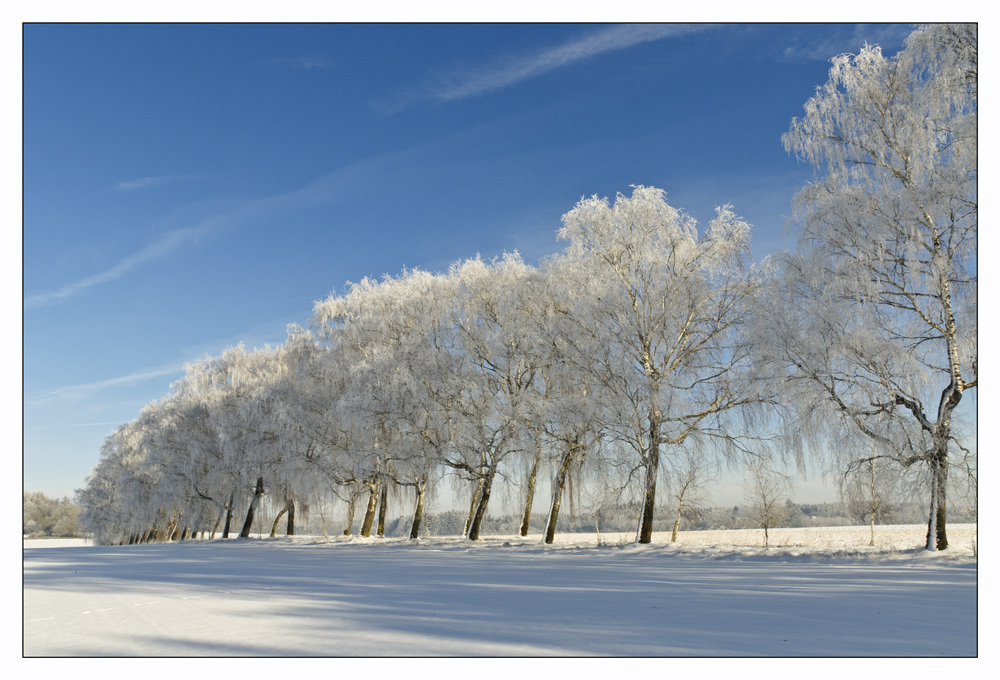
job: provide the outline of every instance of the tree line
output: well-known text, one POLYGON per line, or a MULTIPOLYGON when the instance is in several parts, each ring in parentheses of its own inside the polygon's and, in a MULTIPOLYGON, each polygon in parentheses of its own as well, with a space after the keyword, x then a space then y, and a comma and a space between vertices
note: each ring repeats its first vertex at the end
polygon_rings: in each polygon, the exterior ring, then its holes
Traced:
POLYGON ((77 520, 80 510, 79 506, 75 504, 67 497, 60 499, 53 499, 40 492, 23 492, 22 517, 22 535, 27 538, 54 537, 77 537, 77 520))
POLYGON ((409 535, 417 539, 428 499, 446 478, 468 502, 462 534, 477 541, 499 478, 521 488, 521 535, 529 530, 539 474, 551 479, 543 540, 552 542, 564 500, 583 495, 592 510, 626 503, 635 508, 636 541, 651 542, 658 493, 669 486, 678 515, 706 470, 719 460, 745 465, 762 490, 773 478, 773 456, 816 456, 845 480, 885 480, 903 472, 923 478, 928 496, 928 549, 947 548, 946 507, 950 468, 976 477, 975 430, 956 421, 964 394, 977 386, 977 27, 945 24, 920 27, 892 59, 873 46, 833 59, 829 77, 782 139, 787 150, 822 173, 795 197, 796 250, 753 263, 750 253, 751 227, 725 204, 704 231, 657 188, 636 185, 630 195, 583 198, 563 217, 558 236, 567 247, 532 267, 515 254, 458 261, 442 274, 415 270, 355 283, 315 305, 308 327, 291 326, 282 346, 251 350, 239 345, 187 367, 183 378, 105 440, 98 465, 78 494, 82 521, 102 544, 171 539, 199 533, 248 536, 264 499, 286 520, 285 533, 294 534, 296 512, 338 499, 346 505, 349 531, 356 511, 362 512, 361 536, 381 532, 390 495, 412 502, 409 535))

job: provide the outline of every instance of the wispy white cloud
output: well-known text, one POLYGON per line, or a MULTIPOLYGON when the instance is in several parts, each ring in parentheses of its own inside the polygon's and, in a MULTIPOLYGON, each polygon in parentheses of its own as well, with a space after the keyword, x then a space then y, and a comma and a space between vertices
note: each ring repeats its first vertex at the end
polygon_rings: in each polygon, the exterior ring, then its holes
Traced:
POLYGON ((193 225, 168 231, 145 247, 125 257, 106 270, 68 284, 56 290, 24 297, 24 309, 44 307, 63 303, 92 287, 117 280, 148 262, 168 256, 183 247, 228 226, 246 224, 272 215, 316 205, 329 203, 356 195, 371 178, 378 176, 388 168, 398 168, 408 163, 410 159, 421 157, 434 142, 362 160, 337 169, 284 194, 243 201, 193 225))
POLYGON ((157 177, 141 177, 138 179, 130 179, 122 181, 115 185, 116 191, 132 191, 136 189, 144 189, 182 180, 202 180, 211 178, 204 175, 161 175, 157 177))
POLYGON ((164 234, 158 239, 144 248, 125 257, 109 269, 66 285, 55 291, 28 296, 24 300, 24 308, 36 308, 60 303, 93 286, 115 280, 146 261, 157 259, 171 253, 185 243, 194 239, 207 231, 212 225, 213 220, 209 220, 197 226, 175 229, 164 234))
POLYGON ((165 257, 184 246, 228 224, 244 222, 265 216, 275 211, 323 201, 331 196, 351 173, 348 168, 324 176, 303 187, 279 196, 247 201, 226 212, 205 219, 192 226, 170 230, 142 249, 128 255, 106 270, 63 286, 57 290, 24 297, 24 309, 43 307, 63 303, 80 293, 94 286, 116 280, 147 262, 165 257))
POLYGON ((804 37, 794 42, 785 48, 782 56, 786 59, 816 61, 827 61, 838 55, 848 53, 857 54, 866 43, 880 46, 888 53, 900 48, 908 35, 913 32, 914 26, 910 24, 861 24, 854 26, 843 26, 841 31, 837 31, 821 42, 804 37))
MULTIPOLYGON (((167 256, 187 244, 223 225, 261 217, 275 211, 328 201, 348 191, 359 175, 411 154, 411 150, 363 161, 330 173, 286 194, 246 202, 229 211, 202 221, 195 225, 168 231, 147 246, 125 257, 109 268, 54 290, 25 297, 23 305, 26 309, 60 304, 95 286, 117 280, 147 262, 167 256)), ((626 48, 638 44, 702 30, 702 25, 651 24, 647 25, 620 25, 594 31, 576 40, 532 54, 505 58, 490 66, 457 73, 421 93, 417 97, 449 101, 500 89, 558 68, 596 55, 626 48)), ((190 177, 186 175, 169 175, 122 181, 115 187, 120 190, 135 190, 190 177)), ((319 57, 282 59, 277 61, 305 68, 318 68, 327 63, 319 57)), ((411 101, 397 108, 405 108, 411 101)))
POLYGON ((94 394, 102 390, 117 387, 125 387, 152 379, 183 372, 183 365, 172 365, 155 369, 136 372, 123 376, 87 383, 56 388, 39 392, 31 396, 25 400, 25 407, 33 407, 59 400, 77 400, 89 398, 94 394))
POLYGON ((421 100, 454 101, 498 90, 595 56, 627 48, 639 44, 687 34, 703 30, 707 26, 671 24, 642 24, 638 25, 619 25, 590 32, 582 37, 557 46, 528 54, 508 56, 499 59, 490 65, 466 68, 437 76, 433 82, 401 94, 393 99, 374 104, 377 108, 387 113, 398 112, 421 100))
MULTIPOLYGON (((259 348, 266 346, 276 347, 285 341, 288 324, 303 319, 308 310, 301 310, 295 314, 266 320, 230 337, 211 339, 197 345, 185 348, 180 353, 182 359, 171 362, 157 368, 150 368, 134 371, 125 375, 91 382, 53 388, 27 395, 24 401, 24 407, 34 407, 57 401, 80 401, 92 399, 101 392, 118 388, 128 388, 144 382, 171 376, 171 383, 184 375, 186 366, 220 354, 224 348, 243 343, 246 347, 259 348)), ((64 425, 60 427, 84 427, 120 424, 116 422, 96 422, 64 425)), ((167 394, 167 383, 163 382, 162 394, 167 394)))

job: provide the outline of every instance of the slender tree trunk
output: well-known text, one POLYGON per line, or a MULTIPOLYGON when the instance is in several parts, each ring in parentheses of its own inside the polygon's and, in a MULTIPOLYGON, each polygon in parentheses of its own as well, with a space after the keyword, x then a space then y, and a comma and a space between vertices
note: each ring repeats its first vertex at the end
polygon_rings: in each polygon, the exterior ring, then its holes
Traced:
POLYGON ((876 491, 876 481, 874 461, 869 461, 871 477, 870 482, 870 490, 873 504, 871 513, 870 524, 871 533, 870 546, 875 546, 875 530, 876 516, 879 503, 878 497, 876 491))
POLYGON ((492 482, 495 475, 495 468, 491 468, 488 472, 487 476, 483 483, 482 490, 476 510, 468 531, 467 538, 473 541, 479 540, 481 524, 485 516, 488 504, 490 498, 492 482))
POLYGON ((541 458, 541 440, 536 436, 534 460, 527 479, 525 505, 520 530, 520 536, 527 537, 529 530, 530 518, 535 490, 537 475, 541 458))
POLYGON ((580 495, 579 484, 574 483, 573 469, 571 464, 569 471, 566 472, 566 494, 569 498, 569 529, 576 529, 576 506, 580 504, 576 502, 580 495))
POLYGON ((679 499, 678 504, 677 514, 673 526, 671 536, 671 543, 676 542, 679 531, 679 526, 681 521, 683 501, 679 499))
POLYGON ((240 538, 248 538, 251 531, 255 513, 260 500, 264 494, 263 476, 259 476, 257 481, 253 497, 252 498, 243 527, 240 533, 240 538))
POLYGON ((653 414, 650 418, 650 428, 649 449, 647 457, 645 487, 640 525, 637 539, 637 543, 646 544, 651 542, 659 461, 659 448, 660 442, 659 417, 653 414))
POLYGON ((476 485, 472 495, 469 512, 463 530, 463 535, 468 537, 469 532, 478 503, 484 487, 484 480, 482 476, 476 479, 476 485))
MULTIPOLYGON (((961 401, 966 385, 960 372, 958 335, 950 291, 950 282, 945 267, 939 267, 938 284, 943 313, 951 379, 941 396, 939 403, 934 454, 932 462, 932 485, 931 502, 926 549, 945 550, 948 546, 946 531, 946 493, 948 473, 948 448, 952 413, 961 401)), ((927 220, 933 227, 935 249, 940 256, 940 235, 932 220, 927 220)))
POLYGON ((372 526, 374 522, 379 494, 379 482, 377 479, 369 484, 370 489, 367 508, 361 529, 360 535, 365 538, 370 538, 372 526))
POLYGON ((931 463, 931 498, 926 545, 926 550, 945 550, 948 546, 946 531, 946 491, 948 472, 947 448, 944 448, 944 454, 937 452, 931 463))
POLYGON ((230 496, 229 501, 226 507, 226 518, 222 538, 224 539, 228 538, 230 531, 233 514, 233 507, 235 500, 235 491, 233 491, 230 496))
POLYGON ((412 541, 418 539, 421 522, 424 508, 426 487, 427 481, 427 475, 419 480, 416 487, 417 493, 416 505, 411 526, 409 537, 412 541))
POLYGON ((286 527, 286 536, 293 536, 295 533, 295 503, 293 499, 288 499, 288 517, 286 527))
POLYGON ((379 505, 377 527, 376 533, 378 537, 384 537, 384 532, 387 500, 388 482, 387 480, 382 483, 379 501, 379 505))
POLYGON ((343 535, 350 536, 354 519, 358 494, 352 492, 348 503, 347 520, 346 526, 343 532, 343 535))
POLYGON ((572 453, 573 449, 569 449, 563 455, 553 484, 550 511, 547 519, 544 540, 547 545, 553 543, 561 502, 561 498, 567 475, 572 459, 572 453))
POLYGON ((276 528, 282 516, 286 514, 288 510, 287 504, 286 507, 281 510, 276 517, 274 521, 270 532, 269 537, 274 538, 276 534, 276 528))

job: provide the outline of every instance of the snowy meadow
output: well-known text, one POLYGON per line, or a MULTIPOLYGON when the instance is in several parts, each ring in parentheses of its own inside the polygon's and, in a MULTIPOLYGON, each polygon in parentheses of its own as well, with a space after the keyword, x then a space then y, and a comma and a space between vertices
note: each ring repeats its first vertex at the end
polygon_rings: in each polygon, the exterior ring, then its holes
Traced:
POLYGON ((978 655, 976 525, 951 525, 952 545, 946 552, 923 551, 925 526, 877 526, 874 548, 867 527, 772 530, 770 551, 762 551, 760 531, 683 532, 675 545, 665 533, 646 545, 634 544, 634 534, 561 534, 553 545, 542 544, 539 535, 486 537, 477 542, 447 536, 422 540, 301 537, 96 547, 83 541, 24 541, 24 656, 180 656, 184 657, 289 656, 670 656, 681 657, 770 656, 900 656, 957 657, 978 655))

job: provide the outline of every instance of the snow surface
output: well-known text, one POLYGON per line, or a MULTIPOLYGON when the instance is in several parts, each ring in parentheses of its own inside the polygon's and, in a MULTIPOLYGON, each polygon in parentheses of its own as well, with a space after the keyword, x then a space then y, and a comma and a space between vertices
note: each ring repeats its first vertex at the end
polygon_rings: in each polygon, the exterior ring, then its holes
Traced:
POLYGON ((668 534, 656 534, 653 545, 638 546, 622 535, 563 534, 554 546, 543 546, 537 537, 489 537, 476 544, 456 538, 378 539, 299 537, 104 547, 63 540, 23 541, 23 656, 492 656, 975 656, 977 652, 977 559, 973 550, 976 525, 949 525, 950 550, 934 554, 921 549, 926 526, 877 527, 876 547, 870 547, 867 527, 773 530, 770 552, 761 551, 761 531, 686 532, 671 546, 668 534))

